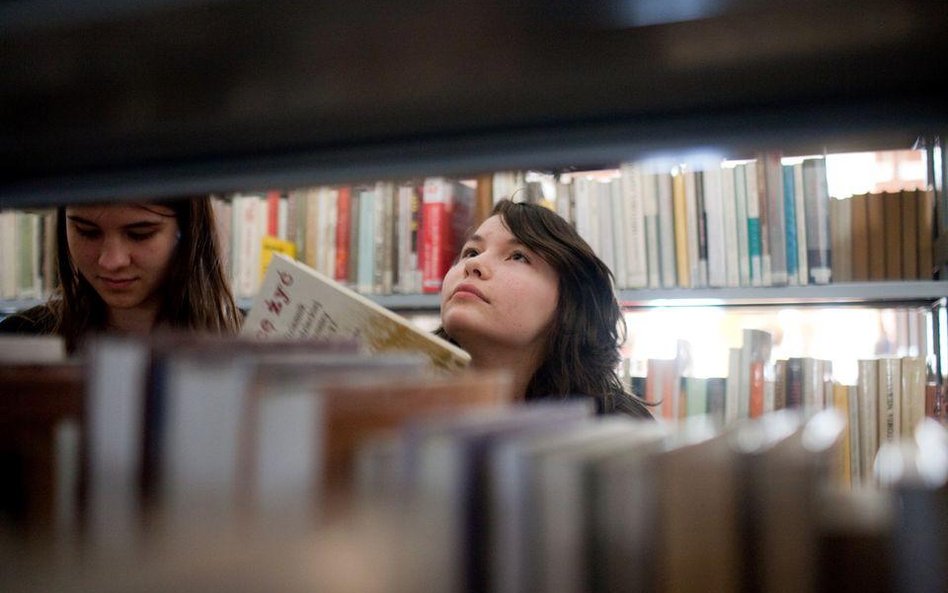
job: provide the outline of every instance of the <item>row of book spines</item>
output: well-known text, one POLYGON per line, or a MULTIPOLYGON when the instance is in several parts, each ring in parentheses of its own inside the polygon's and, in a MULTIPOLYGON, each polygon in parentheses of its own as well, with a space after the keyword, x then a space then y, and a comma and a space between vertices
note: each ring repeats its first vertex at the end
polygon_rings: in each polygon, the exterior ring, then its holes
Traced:
MULTIPOLYGON (((773 365, 772 378, 763 378, 772 371, 750 365, 747 370, 749 382, 755 389, 761 386, 771 389, 770 393, 751 393, 744 417, 756 417, 770 411, 787 408, 821 409, 833 404, 832 386, 839 383, 832 378, 832 362, 825 360, 802 357, 777 360, 773 365)), ((886 426, 885 440, 891 440, 903 433, 909 433, 922 416, 934 416, 937 412, 936 401, 927 396, 923 387, 935 382, 929 380, 925 360, 918 357, 901 357, 859 360, 860 375, 857 384, 850 387, 866 389, 879 395, 878 403, 885 403, 886 409, 898 413, 902 409, 909 409, 911 413, 898 416, 897 426, 886 426), (888 391, 878 389, 879 384, 885 386, 888 391)), ((662 415, 671 419, 700 414, 709 414, 726 418, 726 389, 731 377, 697 377, 678 375, 677 403, 662 401, 662 397, 645 395, 656 393, 647 376, 630 378, 633 393, 646 396, 646 400, 663 404, 660 408, 662 415)), ((656 366, 656 375, 665 372, 656 366)))
POLYGON ((880 255, 867 260, 865 245, 849 234, 850 227, 866 228, 866 224, 839 224, 832 214, 845 200, 828 198, 824 159, 809 159, 790 165, 763 158, 757 161, 695 171, 683 168, 670 173, 645 173, 636 165, 624 166, 614 179, 580 178, 557 187, 556 210, 567 217, 614 271, 619 288, 729 287, 818 284, 875 279, 931 279, 933 272, 933 201, 931 192, 907 190, 904 208, 908 214, 877 217, 893 230, 884 235, 881 225, 877 236, 887 239, 874 245, 880 255), (887 266, 897 271, 888 274, 860 275, 846 272, 866 260, 884 268, 895 253, 900 260, 887 266))
POLYGON ((616 272, 620 288, 759 286, 818 283, 827 283, 830 279, 826 173, 824 159, 810 159, 791 165, 781 165, 779 155, 764 155, 755 162, 730 163, 698 170, 682 166, 669 172, 647 173, 637 164, 622 165, 617 179, 578 179, 572 184, 557 187, 557 212, 569 212, 578 230, 616 272), (632 220, 621 230, 614 221, 632 220))
POLYGON ((382 181, 370 186, 315 187, 288 192, 269 192, 265 195, 236 195, 226 200, 216 200, 222 240, 230 257, 230 267, 237 296, 254 296, 265 269, 266 256, 260 257, 261 250, 277 250, 295 257, 321 273, 367 294, 413 293, 435 293, 440 290, 441 280, 455 257, 464 232, 472 225, 474 213, 474 191, 459 182, 440 178, 429 178, 418 184, 398 184, 382 181), (262 239, 276 228, 281 243, 262 239), (286 217, 286 222, 271 223, 274 214, 286 217), (271 207, 273 201, 286 206, 271 207))
POLYGON ((842 282, 859 281, 931 279, 933 271, 934 194, 930 191, 918 190, 904 190, 899 192, 883 192, 859 194, 843 200, 831 200, 829 212, 834 253, 840 254, 833 261, 833 277, 842 282))
MULTIPOLYGON (((746 413, 734 414, 728 408, 728 383, 733 380, 740 383, 743 377, 719 377, 703 378, 687 376, 672 377, 678 389, 651 385, 649 377, 631 377, 631 389, 655 405, 655 414, 669 420, 677 420, 695 415, 710 415, 721 426, 727 426, 730 419, 755 418, 774 411, 789 408, 816 410, 835 407, 846 415, 850 426, 844 442, 845 453, 842 479, 846 484, 868 479, 876 452, 883 443, 895 443, 904 438, 910 438, 923 417, 941 418, 945 416, 944 392, 928 375, 925 360, 916 356, 859 360, 859 375, 856 385, 847 385, 833 380, 831 361, 803 357, 778 360, 773 364, 773 379, 764 379, 765 373, 760 365, 747 368, 749 389, 746 405, 746 413)), ((668 378, 657 376, 674 366, 674 360, 649 365, 655 370, 657 382, 667 384, 668 378)))

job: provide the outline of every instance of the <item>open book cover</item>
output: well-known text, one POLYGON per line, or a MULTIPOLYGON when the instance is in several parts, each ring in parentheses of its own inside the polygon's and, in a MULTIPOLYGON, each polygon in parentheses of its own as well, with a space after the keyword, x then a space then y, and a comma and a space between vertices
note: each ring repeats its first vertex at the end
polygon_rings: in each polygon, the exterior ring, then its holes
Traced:
POLYGON ((421 353, 429 357, 434 367, 453 371, 464 367, 470 362, 470 356, 457 346, 415 326, 402 317, 307 266, 276 252, 273 257, 260 290, 244 323, 240 335, 260 339, 303 339, 307 338, 357 340, 371 352, 386 351, 405 351, 421 353))

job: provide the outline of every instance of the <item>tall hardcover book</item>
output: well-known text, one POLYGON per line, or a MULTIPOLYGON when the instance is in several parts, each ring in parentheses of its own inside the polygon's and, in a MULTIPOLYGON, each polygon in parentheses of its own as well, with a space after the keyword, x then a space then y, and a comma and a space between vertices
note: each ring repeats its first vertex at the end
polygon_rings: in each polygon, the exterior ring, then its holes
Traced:
POLYGON ((851 230, 852 280, 857 282, 870 280, 870 240, 868 219, 869 194, 853 195, 849 200, 851 209, 851 230))
POLYGON ((16 223, 15 210, 1 210, 0 215, 0 298, 7 299, 16 299, 16 223))
POLYGON ((738 223, 739 214, 735 194, 735 187, 734 170, 730 167, 720 169, 720 186, 723 224, 725 259, 725 287, 737 287, 742 285, 742 266, 746 266, 746 224, 743 219, 738 223), (744 245, 741 244, 741 229, 745 236, 743 240, 744 245))
MULTIPOLYGON (((727 253, 728 241, 726 234, 728 229, 722 185, 723 170, 719 167, 711 167, 703 172, 702 181, 704 213, 706 233, 708 278, 708 285, 714 287, 724 287, 728 285, 728 257, 727 253)), ((736 231, 736 226, 732 225, 731 229, 736 231)))
POLYGON ((875 281, 886 279, 886 265, 887 261, 886 250, 887 241, 885 231, 885 193, 870 193, 867 195, 866 212, 867 223, 866 232, 866 243, 868 254, 868 280, 875 281))
MULTIPOLYGON (((624 258, 626 270, 625 274, 626 286, 630 288, 643 288, 649 285, 646 215, 646 192, 644 186, 647 179, 640 166, 626 163, 621 166, 621 193, 625 211, 623 215, 623 246, 620 250, 624 258)), ((654 199, 654 190, 650 194, 654 199)))
POLYGON ((934 203, 934 193, 930 190, 919 192, 919 202, 917 207, 918 225, 918 261, 919 277, 924 280, 929 280, 933 277, 934 267, 933 263, 934 203))
MULTIPOLYGON (((806 217, 805 189, 804 163, 797 163, 793 165, 794 181, 794 215, 796 226, 798 284, 805 285, 810 283, 810 269, 808 253, 809 244, 808 227, 809 221, 806 217)), ((823 214, 827 218, 826 222, 828 230, 828 207, 823 214)), ((827 234, 827 241, 830 239, 827 234)))
POLYGON ((673 178, 669 173, 657 173, 655 178, 656 184, 656 193, 658 204, 658 226, 660 254, 661 286, 665 288, 672 288, 678 285, 677 271, 676 238, 674 213, 673 178))
POLYGON ((902 238, 901 247, 901 262, 903 278, 912 280, 920 278, 918 263, 919 259, 918 220, 919 191, 902 190, 899 195, 899 200, 901 204, 901 234, 902 238))
POLYGON ((708 286, 708 257, 704 223, 704 212, 702 206, 700 172, 687 166, 684 171, 685 183, 685 195, 686 233, 688 240, 688 267, 691 280, 691 286, 695 288, 708 286))
POLYGON ((795 195, 797 188, 795 173, 796 165, 783 164, 782 169, 783 191, 784 232, 786 251, 787 283, 793 285, 799 284, 799 268, 798 233, 796 203, 795 195))
POLYGON ((376 194, 374 186, 363 188, 359 191, 358 208, 358 228, 357 239, 358 253, 355 288, 362 294, 370 294, 375 292, 375 271, 378 264, 376 249, 377 238, 376 227, 382 223, 377 216, 377 205, 380 201, 376 194))
POLYGON ((903 437, 914 438, 916 429, 925 415, 925 398, 927 378, 925 360, 919 357, 905 357, 901 359, 900 414, 901 423, 900 432, 903 437))
POLYGON ((233 275, 232 284, 236 297, 249 298, 256 293, 259 283, 259 260, 266 221, 264 203, 261 196, 236 194, 232 199, 232 265, 233 275))
POLYGON ((692 286, 690 257, 692 256, 688 232, 688 205, 686 190, 686 172, 679 169, 672 175, 672 197, 674 224, 675 265, 678 288, 687 288, 692 286))
POLYGON ((427 355, 435 367, 448 370, 455 370, 466 366, 470 359, 468 354, 452 344, 418 328, 405 319, 303 264, 276 253, 272 261, 260 291, 243 325, 240 335, 260 339, 292 339, 359 340, 368 351, 404 351, 427 355))
POLYGON ((901 437, 901 360, 897 358, 883 358, 878 360, 878 441, 880 446, 884 443, 897 443, 901 437))
POLYGON ((643 209, 645 240, 646 245, 645 249, 647 276, 647 287, 652 288, 661 288, 661 277, 660 260, 661 256, 659 230, 659 210, 656 175, 651 173, 643 172, 641 182, 643 201, 643 209))
POLYGON ((743 202, 746 206, 748 255, 750 262, 750 285, 755 286, 769 285, 769 254, 765 267, 764 256, 764 224, 761 215, 760 202, 758 198, 759 191, 757 177, 757 166, 754 161, 738 167, 743 173, 743 190, 739 178, 736 178, 739 204, 741 203, 741 192, 743 191, 743 202))
POLYGON ((857 395, 859 410, 859 453, 864 483, 870 483, 872 479, 875 456, 879 445, 879 369, 878 361, 873 359, 862 359, 858 361, 857 395))
POLYGON ((451 265, 459 247, 458 242, 463 240, 465 230, 469 227, 472 219, 474 190, 458 182, 439 177, 425 179, 422 200, 422 237, 423 293, 439 293, 445 273, 451 265))
MULTIPOLYGON (((764 179, 758 179, 764 188, 767 220, 766 227, 772 285, 779 286, 788 284, 787 262, 786 217, 781 157, 779 153, 766 153, 759 158, 763 165, 764 179)), ((764 211, 763 204, 760 211, 764 211)))
MULTIPOLYGON (((831 248, 829 199, 825 159, 805 159, 802 165, 802 174, 805 215, 806 256, 808 271, 808 281, 815 284, 828 284, 832 277, 832 265, 835 255, 831 248)), ((841 252, 840 257, 846 256, 841 252)))
POLYGON ((901 196, 900 192, 890 193, 883 193, 884 241, 885 279, 898 280, 903 278, 902 261, 902 213, 901 196))
POLYGON ((831 228, 830 232, 831 244, 830 250, 831 254, 831 278, 833 282, 849 282, 853 280, 852 273, 852 243, 851 208, 853 203, 852 199, 834 199, 829 200, 830 208, 830 218, 831 228))
POLYGON ((338 187, 336 201, 337 211, 336 216, 335 257, 333 278, 339 282, 346 282, 348 278, 348 267, 352 225, 351 194, 352 188, 348 186, 338 187))

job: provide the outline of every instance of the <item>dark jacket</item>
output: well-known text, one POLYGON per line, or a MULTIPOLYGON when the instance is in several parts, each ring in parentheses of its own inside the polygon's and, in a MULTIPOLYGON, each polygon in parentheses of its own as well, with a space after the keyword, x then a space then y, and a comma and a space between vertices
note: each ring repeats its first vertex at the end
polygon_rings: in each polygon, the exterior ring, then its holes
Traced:
POLYGON ((0 320, 0 334, 16 334, 45 335, 54 333, 56 319, 48 305, 42 304, 10 315, 0 320))

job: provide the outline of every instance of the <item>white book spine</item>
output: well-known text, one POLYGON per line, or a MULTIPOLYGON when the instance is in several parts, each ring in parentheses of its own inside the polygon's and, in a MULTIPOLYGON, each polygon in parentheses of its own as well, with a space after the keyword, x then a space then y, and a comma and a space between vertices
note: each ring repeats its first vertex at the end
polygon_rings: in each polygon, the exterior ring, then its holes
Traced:
MULTIPOLYGON (((725 287, 739 287, 741 283, 741 267, 740 237, 737 213, 737 206, 735 197, 734 168, 728 167, 720 170, 721 187, 721 203, 723 220, 725 259, 725 287)), ((746 236, 746 224, 744 224, 745 234, 746 236)))

